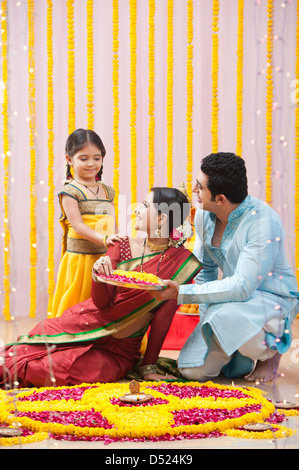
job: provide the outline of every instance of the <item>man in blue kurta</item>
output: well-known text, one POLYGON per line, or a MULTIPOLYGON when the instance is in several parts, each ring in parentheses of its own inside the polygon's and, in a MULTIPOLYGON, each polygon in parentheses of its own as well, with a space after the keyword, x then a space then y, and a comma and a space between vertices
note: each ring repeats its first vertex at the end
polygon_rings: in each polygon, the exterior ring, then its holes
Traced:
POLYGON ((216 153, 204 158, 193 189, 202 207, 197 210, 195 218, 196 239, 193 251, 204 267, 197 277, 195 284, 180 286, 171 281, 167 281, 168 287, 159 293, 152 293, 157 299, 178 298, 178 304, 200 303, 200 322, 186 342, 179 355, 178 366, 184 376, 191 380, 208 380, 222 373, 228 377, 246 376, 248 380, 271 380, 275 375, 281 355, 291 346, 291 326, 299 310, 296 279, 287 259, 284 246, 284 231, 280 217, 269 205, 258 199, 248 195, 245 161, 232 153, 216 153))

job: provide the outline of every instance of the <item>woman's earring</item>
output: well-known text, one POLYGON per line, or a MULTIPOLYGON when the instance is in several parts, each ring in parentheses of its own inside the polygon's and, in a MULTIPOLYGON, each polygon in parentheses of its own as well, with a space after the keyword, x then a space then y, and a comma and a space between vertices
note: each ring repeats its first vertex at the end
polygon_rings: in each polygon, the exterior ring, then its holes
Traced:
POLYGON ((155 231, 155 235, 158 237, 156 238, 161 238, 161 226, 162 225, 158 224, 158 227, 155 231))

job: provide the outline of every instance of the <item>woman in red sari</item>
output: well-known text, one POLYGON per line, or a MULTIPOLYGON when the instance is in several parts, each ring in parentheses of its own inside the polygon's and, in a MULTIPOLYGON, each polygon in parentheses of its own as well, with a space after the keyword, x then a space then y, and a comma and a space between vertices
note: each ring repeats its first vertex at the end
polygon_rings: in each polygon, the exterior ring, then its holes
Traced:
MULTIPOLYGON (((151 326, 147 348, 140 367, 141 376, 146 380, 162 380, 166 377, 156 373, 155 364, 177 307, 176 300, 158 301, 147 291, 113 286, 96 281, 96 274, 92 282, 92 298, 67 309, 61 316, 44 320, 37 324, 28 335, 19 337, 17 343, 6 346, 4 353, 4 365, 0 367, 0 385, 7 385, 18 382, 19 387, 31 387, 77 385, 81 383, 114 382, 124 378, 140 358, 140 348, 143 336, 150 323, 151 326)), ((94 273, 110 275, 117 267, 122 270, 152 273, 164 279, 172 279, 181 284, 190 282, 200 269, 200 264, 191 252, 182 246, 185 240, 182 234, 177 241, 172 237, 174 228, 183 223, 189 212, 190 206, 185 195, 178 190, 170 188, 154 188, 147 196, 142 205, 136 209, 136 229, 148 233, 148 238, 127 238, 109 248, 106 256, 99 259, 94 266, 94 273)))

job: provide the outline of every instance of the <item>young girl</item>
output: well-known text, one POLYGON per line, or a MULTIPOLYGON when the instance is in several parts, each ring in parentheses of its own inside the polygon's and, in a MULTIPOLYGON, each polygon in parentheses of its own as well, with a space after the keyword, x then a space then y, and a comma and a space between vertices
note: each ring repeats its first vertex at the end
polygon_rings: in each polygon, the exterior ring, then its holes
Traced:
POLYGON ((102 182, 103 160, 106 153, 104 146, 99 136, 92 130, 77 129, 68 137, 65 150, 67 163, 66 184, 58 196, 61 208, 60 222, 63 228, 62 251, 61 259, 57 277, 56 287, 52 305, 49 306, 49 316, 53 317, 60 316, 68 308, 89 298, 91 293, 92 266, 99 257, 105 254, 109 246, 122 239, 122 235, 113 235, 115 224, 113 199, 115 193, 113 189, 102 182))

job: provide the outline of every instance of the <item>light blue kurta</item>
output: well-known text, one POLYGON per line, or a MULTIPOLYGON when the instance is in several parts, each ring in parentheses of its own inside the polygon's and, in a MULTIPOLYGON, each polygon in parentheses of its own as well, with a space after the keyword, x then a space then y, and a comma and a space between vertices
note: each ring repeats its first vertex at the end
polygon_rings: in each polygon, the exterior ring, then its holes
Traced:
POLYGON ((229 216, 227 225, 223 235, 220 247, 212 247, 212 239, 215 229, 216 215, 198 208, 195 219, 196 239, 193 252, 203 264, 203 270, 197 275, 195 284, 180 286, 178 304, 200 303, 201 317, 200 322, 182 349, 178 362, 179 368, 201 366, 208 351, 210 334, 214 333, 226 354, 230 356, 237 352, 240 347, 246 343, 264 328, 266 332, 266 343, 272 349, 276 349, 281 353, 285 352, 291 344, 291 325, 299 309, 299 304, 296 296, 297 282, 287 259, 284 246, 284 232, 280 217, 271 207, 262 201, 251 196, 247 197, 229 216), (222 279, 219 280, 219 267, 222 272, 222 279))

